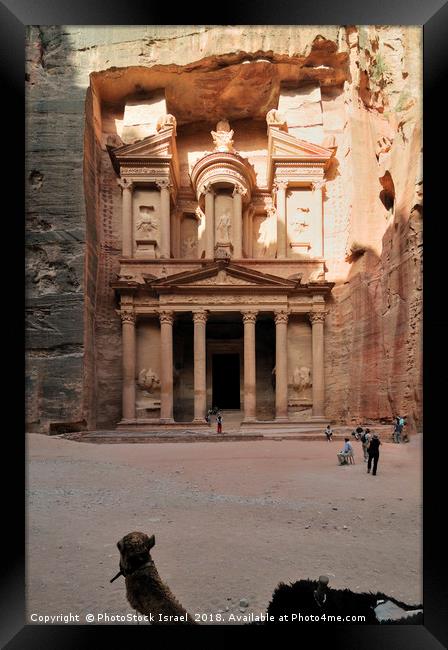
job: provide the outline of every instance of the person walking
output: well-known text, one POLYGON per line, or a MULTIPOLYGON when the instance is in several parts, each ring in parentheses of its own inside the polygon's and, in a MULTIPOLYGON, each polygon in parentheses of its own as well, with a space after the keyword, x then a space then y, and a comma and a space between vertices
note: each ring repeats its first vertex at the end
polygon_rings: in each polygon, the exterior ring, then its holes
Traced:
POLYGON ((401 439, 401 434, 403 426, 402 422, 404 422, 403 418, 399 417, 401 416, 396 416, 395 420, 395 424, 393 436, 393 439, 395 443, 400 443, 401 439))
POLYGON ((327 438, 327 441, 331 443, 332 439, 333 432, 329 423, 324 432, 327 438))
POLYGON ((371 437, 370 431, 367 427, 364 433, 363 433, 361 437, 362 447, 364 458, 364 462, 368 462, 368 449, 371 437))
POLYGON ((218 413, 216 418, 217 424, 217 433, 222 433, 222 423, 223 419, 221 414, 219 413, 218 413))
POLYGON ((370 442, 368 450, 368 460, 367 473, 370 473, 372 466, 372 460, 373 464, 372 475, 376 475, 378 462, 379 458, 379 447, 381 443, 377 434, 373 434, 373 436, 370 442))

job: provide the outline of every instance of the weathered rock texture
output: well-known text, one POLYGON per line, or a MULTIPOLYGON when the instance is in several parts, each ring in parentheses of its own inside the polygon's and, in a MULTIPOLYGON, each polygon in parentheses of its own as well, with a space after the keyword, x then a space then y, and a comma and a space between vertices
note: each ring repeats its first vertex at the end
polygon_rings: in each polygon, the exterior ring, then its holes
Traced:
POLYGON ((180 126, 199 121, 214 122, 224 114, 231 120, 263 120, 267 111, 278 106, 280 88, 291 88, 291 101, 283 91, 286 113, 302 88, 315 89, 304 96, 299 120, 287 117, 300 138, 338 148, 326 187, 324 252, 327 260, 327 280, 336 282, 326 327, 326 413, 333 421, 388 420, 398 412, 407 414, 418 428, 421 421, 422 235, 421 120, 421 29, 400 27, 57 27, 29 27, 27 43, 27 372, 28 428, 47 432, 73 428, 114 426, 121 416, 121 373, 120 326, 110 282, 117 271, 121 247, 119 193, 105 144, 122 123, 121 137, 132 137, 132 127, 123 122, 123 99, 136 100, 164 87, 167 110, 175 112, 180 126), (194 88, 208 89, 206 101, 196 102, 194 88))

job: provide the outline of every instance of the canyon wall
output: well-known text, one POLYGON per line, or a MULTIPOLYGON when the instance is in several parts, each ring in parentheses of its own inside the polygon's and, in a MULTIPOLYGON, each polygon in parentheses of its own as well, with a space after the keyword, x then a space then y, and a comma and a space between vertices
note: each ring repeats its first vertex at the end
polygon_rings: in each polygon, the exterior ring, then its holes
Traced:
POLYGON ((119 97, 150 78, 168 88, 170 74, 186 80, 176 85, 176 93, 189 92, 192 82, 239 64, 243 72, 225 96, 212 96, 206 117, 223 101, 239 120, 258 87, 262 98, 250 108, 252 116, 271 102, 277 81, 309 89, 297 136, 336 147, 335 161, 329 172, 325 198, 324 255, 327 261, 326 279, 335 283, 325 330, 326 413, 333 422, 387 421, 398 412, 407 415, 412 428, 422 425, 422 311, 421 28, 415 27, 298 26, 282 27, 102 27, 29 27, 27 39, 27 212, 26 216, 27 324, 27 429, 52 433, 69 429, 114 427, 121 415, 121 372, 120 323, 110 282, 116 273, 121 246, 119 192, 105 146, 120 116, 113 114, 119 97), (245 63, 256 60, 259 77, 245 63), (254 83, 253 92, 247 93, 247 83, 254 83))

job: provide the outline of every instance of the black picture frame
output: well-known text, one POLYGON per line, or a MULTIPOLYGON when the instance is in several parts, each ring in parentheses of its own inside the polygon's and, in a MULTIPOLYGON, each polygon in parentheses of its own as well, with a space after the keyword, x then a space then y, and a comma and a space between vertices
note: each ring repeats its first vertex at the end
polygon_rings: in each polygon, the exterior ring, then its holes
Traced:
MULTIPOLYGON (((8 212, 10 237, 17 249, 14 266, 8 268, 8 276, 23 277, 23 213, 24 175, 20 173, 24 166, 24 41, 26 25, 171 24, 174 16, 177 24, 273 24, 389 24, 422 25, 424 38, 424 120, 425 208, 429 217, 425 224, 424 307, 424 375, 425 397, 423 553, 424 557, 424 626, 318 626, 297 629, 296 640, 299 646, 304 634, 310 641, 302 646, 329 647, 434 650, 448 645, 448 590, 444 572, 445 534, 441 532, 446 489, 443 484, 446 436, 443 407, 445 400, 447 359, 444 338, 447 332, 447 321, 442 308, 444 299, 443 265, 446 222, 442 200, 444 189, 444 106, 441 93, 446 87, 448 60, 448 4, 442 0, 390 0, 386 3, 345 0, 329 3, 317 0, 283 1, 237 4, 221 3, 214 11, 200 12, 192 6, 175 8, 171 3, 150 3, 137 0, 117 1, 55 0, 4 0, 0 4, 0 40, 3 95, 8 97, 8 121, 3 133, 6 155, 2 156, 4 187, 15 200, 8 212), (14 165, 11 161, 14 155, 18 158, 14 165)), ((28 648, 78 648, 103 642, 107 634, 111 647, 129 647, 131 636, 139 635, 144 643, 163 639, 166 643, 178 629, 120 626, 106 627, 25 625, 25 527, 24 522, 25 446, 19 408, 8 408, 4 418, 3 478, 7 465, 12 471, 3 488, 3 534, 1 617, 0 625, 2 646, 12 650, 28 648)), ((266 638, 266 629, 221 627, 217 636, 223 640, 243 637, 266 638)), ((16 363, 6 368, 13 394, 23 395, 23 365, 16 363)), ((21 295, 14 283, 7 283, 11 301, 19 302, 16 315, 20 313, 21 295)), ((23 337, 17 327, 18 356, 23 359, 23 337)), ((182 630, 182 643, 188 643, 188 635, 199 634, 197 629, 182 630)), ((216 629, 204 627, 200 630, 201 637, 210 637, 216 629)), ((9 302, 6 315, 11 316, 9 302)))

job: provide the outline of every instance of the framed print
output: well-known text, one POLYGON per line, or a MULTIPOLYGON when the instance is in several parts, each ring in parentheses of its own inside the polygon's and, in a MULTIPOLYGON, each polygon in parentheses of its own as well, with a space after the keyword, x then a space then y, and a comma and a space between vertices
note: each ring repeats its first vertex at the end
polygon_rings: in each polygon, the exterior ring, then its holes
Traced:
MULTIPOLYGON (((391 3, 386 7, 312 4, 224 8, 207 17, 157 6, 10 2, 1 4, 4 58, 8 184, 16 229, 10 240, 25 254, 25 437, 17 430, 17 409, 9 409, 8 457, 16 467, 4 493, 8 513, 19 515, 17 525, 7 527, 3 641, 6 648, 77 645, 89 636, 141 634, 150 635, 251 635, 299 631, 298 638, 347 647, 440 648, 446 641, 440 524, 443 491, 431 482, 442 470, 444 374, 443 219, 437 205, 423 228, 423 154, 427 171, 425 198, 431 207, 442 188, 442 88, 445 70, 446 4, 391 3)), ((9 282, 14 298, 20 295, 17 281, 9 282)), ((23 369, 14 367, 13 376, 20 383, 23 369)))

